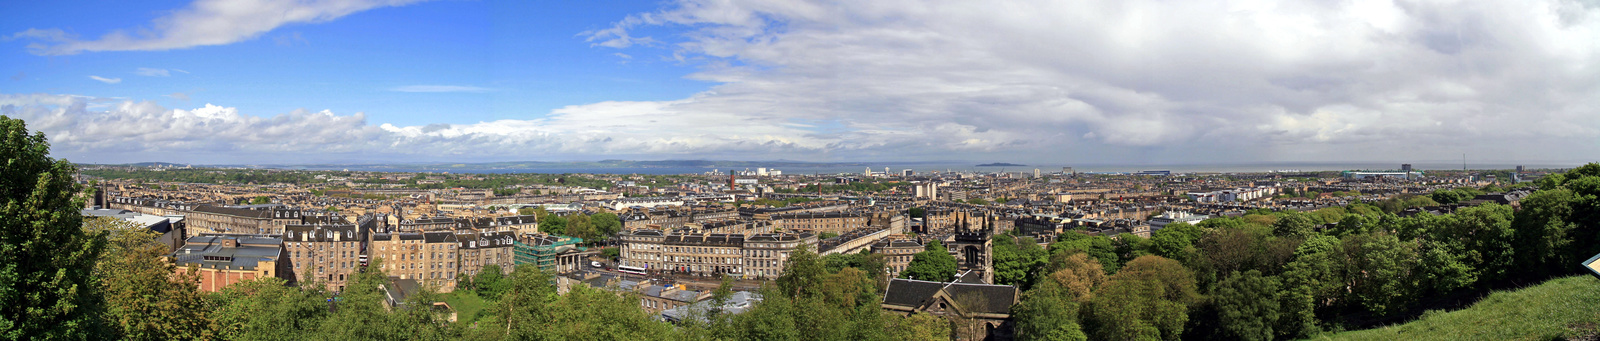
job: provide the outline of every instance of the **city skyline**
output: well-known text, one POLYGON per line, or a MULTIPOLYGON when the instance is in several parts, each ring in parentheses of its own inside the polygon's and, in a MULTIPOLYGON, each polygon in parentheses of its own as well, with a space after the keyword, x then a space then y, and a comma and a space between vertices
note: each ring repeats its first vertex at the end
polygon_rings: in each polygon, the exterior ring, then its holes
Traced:
POLYGON ((351 0, 269 3, 198 0, 160 3, 14 2, 1 5, 8 13, 28 13, 0 25, 0 114, 22 119, 49 136, 55 156, 86 164, 160 161, 198 164, 553 161, 620 159, 638 160, 1003 161, 1030 164, 1142 164, 1360 162, 1452 159, 1465 152, 1486 163, 1578 164, 1600 155, 1600 7, 1573 1, 1518 1, 1487 3, 1358 1, 1345 3, 1208 1, 1194 2, 912 2, 802 3, 777 1, 549 3, 351 0))

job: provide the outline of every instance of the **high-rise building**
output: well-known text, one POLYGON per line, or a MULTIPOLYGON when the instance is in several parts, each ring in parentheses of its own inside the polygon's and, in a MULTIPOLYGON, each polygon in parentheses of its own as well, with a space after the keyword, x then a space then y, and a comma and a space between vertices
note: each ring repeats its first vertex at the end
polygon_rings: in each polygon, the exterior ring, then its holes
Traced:
POLYGON ((1516 167, 1516 173, 1522 173, 1525 171, 1525 167, 1523 165, 1519 165, 1517 166, 1516 167))
POLYGON ((1404 172, 1408 172, 1412 171, 1412 165, 1410 164, 1402 164, 1401 166, 1401 170, 1404 172))
POLYGON ((1040 178, 1041 176, 1041 170, 1036 168, 1034 171, 1034 173, 1033 177, 1036 178, 1040 178))
POLYGON ((904 169, 902 173, 903 176, 909 177, 914 175, 914 171, 911 169, 904 169))

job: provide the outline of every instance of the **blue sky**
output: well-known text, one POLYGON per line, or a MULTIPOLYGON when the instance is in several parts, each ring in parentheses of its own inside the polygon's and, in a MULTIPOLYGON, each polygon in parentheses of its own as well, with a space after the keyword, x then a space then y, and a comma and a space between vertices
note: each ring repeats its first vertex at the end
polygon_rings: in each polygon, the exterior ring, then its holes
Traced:
MULTIPOLYGON (((655 9, 656 3, 644 1, 546 2, 504 1, 441 1, 363 11, 325 23, 290 24, 235 44, 157 51, 123 51, 40 57, 23 48, 27 41, 9 41, 0 52, 4 76, 25 75, 24 79, 0 83, 0 93, 59 93, 152 100, 167 107, 186 107, 207 103, 225 104, 256 115, 272 115, 300 108, 348 113, 360 111, 398 125, 427 125, 443 117, 457 123, 537 117, 561 106, 610 100, 666 100, 682 98, 710 87, 709 83, 682 78, 694 69, 683 63, 663 60, 660 51, 625 51, 591 47, 579 33, 605 27, 628 14, 655 9), (413 93, 394 91, 406 86, 448 86, 483 89, 452 92, 413 93), (140 76, 140 68, 167 70, 160 76, 140 76), (122 79, 118 84, 104 84, 88 76, 122 79), (187 95, 187 101, 169 97, 176 92, 187 95), (640 53, 629 59, 615 54, 624 52, 640 53)), ((120 29, 146 27, 163 13, 187 5, 182 1, 66 1, 58 2, 12 2, 5 5, 7 13, 41 13, 46 15, 18 17, 0 24, 0 32, 19 32, 32 28, 58 28, 89 37, 120 29)))
POLYGON ((717 159, 847 161, 983 160, 1032 163, 1153 164, 1450 160, 1465 152, 1495 162, 1574 163, 1600 159, 1600 4, 1572 0, 1454 1, 1450 0, 1262 1, 1237 0, 993 1, 886 0, 882 1, 676 0, 656 1, 188 0, 184 1, 3 1, 0 37, 0 114, 20 118, 52 138, 55 155, 80 162, 272 163, 646 159, 717 159))

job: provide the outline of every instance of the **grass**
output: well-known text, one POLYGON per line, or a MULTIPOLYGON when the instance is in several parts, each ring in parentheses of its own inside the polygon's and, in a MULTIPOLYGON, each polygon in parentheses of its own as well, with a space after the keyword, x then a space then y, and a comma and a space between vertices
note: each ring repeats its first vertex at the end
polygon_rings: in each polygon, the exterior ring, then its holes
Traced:
POLYGON ((445 295, 444 301, 457 311, 457 323, 465 324, 472 323, 476 318, 479 312, 484 308, 485 300, 474 293, 466 290, 454 291, 445 295))
POLYGON ((1538 285, 1518 290, 1496 292, 1467 308, 1451 312, 1429 311, 1417 320, 1399 325, 1316 336, 1315 340, 1536 340, 1595 339, 1600 329, 1600 279, 1585 275, 1554 279, 1538 285))

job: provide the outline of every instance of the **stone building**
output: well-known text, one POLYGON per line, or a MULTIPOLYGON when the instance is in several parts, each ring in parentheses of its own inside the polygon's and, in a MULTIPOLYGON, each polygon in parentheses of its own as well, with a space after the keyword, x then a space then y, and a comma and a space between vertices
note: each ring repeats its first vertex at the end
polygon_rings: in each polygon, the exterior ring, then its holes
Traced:
POLYGON ((368 249, 371 256, 375 261, 380 261, 383 269, 388 275, 406 279, 416 279, 420 284, 436 286, 442 292, 453 291, 459 268, 458 243, 453 231, 431 231, 429 232, 393 232, 373 234, 372 241, 368 249))
POLYGON ((1014 286, 952 282, 935 282, 897 278, 891 280, 886 289, 881 306, 884 310, 899 314, 927 313, 950 320, 957 340, 1009 340, 1014 338, 1014 325, 1010 313, 1011 306, 1020 301, 1020 291, 1014 286))
POLYGON ((187 238, 185 245, 166 257, 175 265, 175 273, 180 275, 193 272, 199 276, 198 289, 209 292, 215 292, 230 284, 259 278, 276 277, 292 280, 292 269, 289 262, 285 259, 282 239, 270 236, 212 235, 187 238))
POLYGON ((892 278, 899 276, 900 272, 904 271, 911 261, 915 254, 925 250, 925 246, 913 239, 884 239, 873 245, 872 249, 872 253, 881 254, 885 255, 884 261, 888 272, 888 276, 892 278))
POLYGON ((471 230, 458 230, 456 234, 457 247, 459 259, 457 272, 469 275, 477 275, 486 265, 498 265, 503 273, 509 273, 515 269, 515 248, 516 238, 512 232, 479 232, 471 230))
POLYGON ((187 226, 186 237, 190 237, 206 234, 282 235, 284 226, 295 223, 300 223, 302 213, 296 210, 273 209, 255 210, 203 205, 181 213, 186 215, 187 226))
POLYGON ((380 220, 377 216, 368 215, 359 217, 356 224, 342 223, 343 219, 336 217, 331 217, 319 223, 286 225, 283 237, 286 253, 295 270, 293 281, 303 286, 321 282, 328 290, 341 291, 360 269, 360 256, 367 253, 367 235, 377 228, 380 220))
POLYGON ((777 228, 783 231, 808 231, 814 233, 830 233, 841 234, 853 230, 867 227, 874 216, 870 214, 851 212, 832 212, 812 213, 774 214, 770 216, 777 228))
POLYGON ((687 234, 667 233, 657 230, 638 230, 622 235, 623 244, 620 255, 621 265, 642 268, 652 272, 674 272, 694 274, 727 274, 749 278, 773 278, 780 275, 791 253, 802 245, 815 250, 817 242, 816 235, 783 233, 746 235, 738 234, 687 234))

